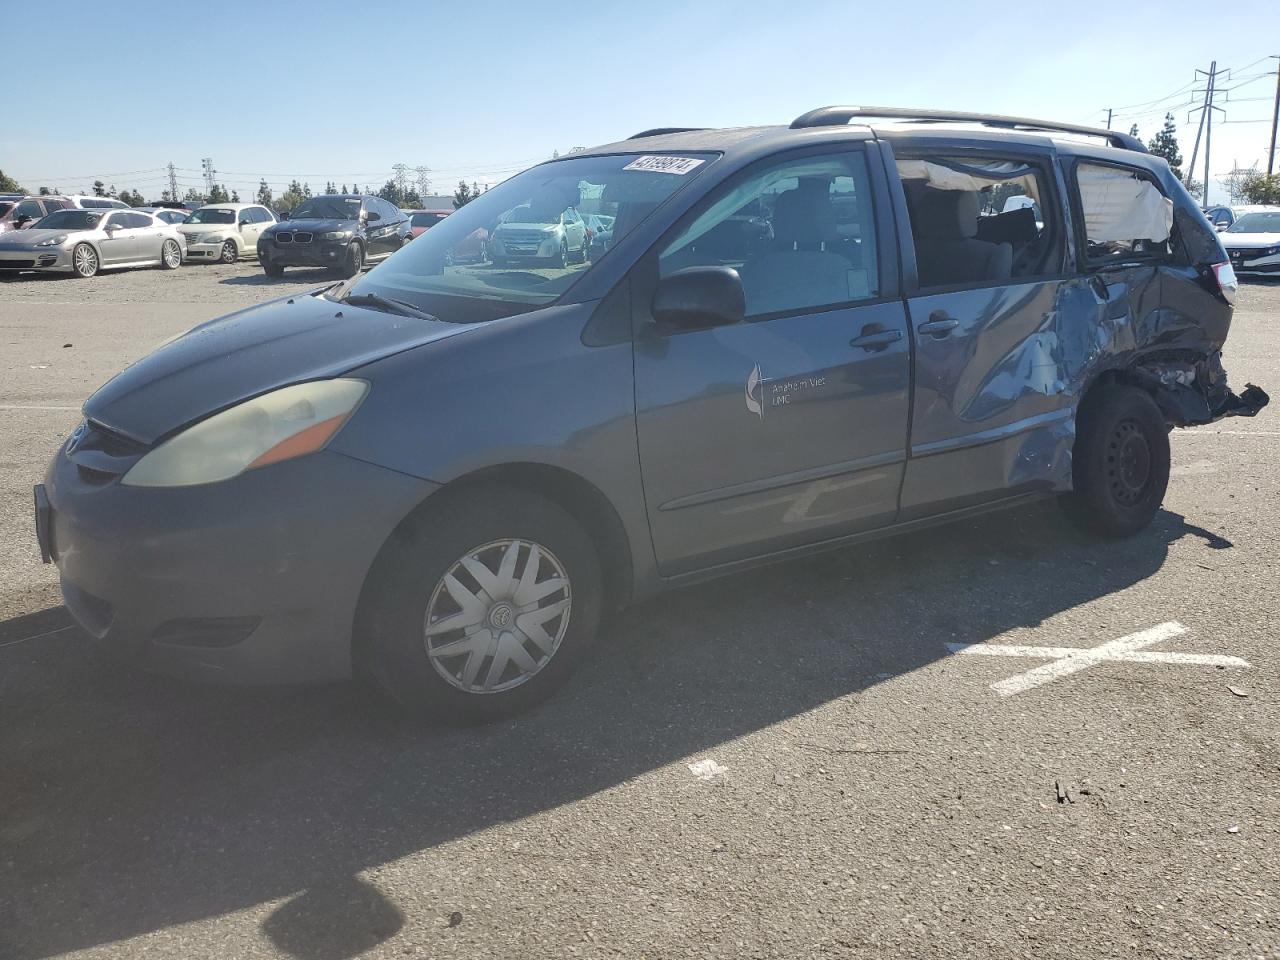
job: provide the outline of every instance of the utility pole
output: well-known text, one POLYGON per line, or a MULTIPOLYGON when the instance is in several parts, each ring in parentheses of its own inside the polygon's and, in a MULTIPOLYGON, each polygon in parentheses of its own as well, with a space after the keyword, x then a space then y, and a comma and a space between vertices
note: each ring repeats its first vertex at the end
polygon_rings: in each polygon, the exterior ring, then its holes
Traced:
POLYGON ((173 203, 179 201, 175 164, 171 161, 167 166, 170 189, 170 199, 173 203))
POLYGON ((1267 166, 1267 175, 1271 176, 1273 172, 1275 159, 1277 135, 1277 127, 1280 122, 1280 56, 1276 56, 1277 64, 1277 82, 1275 100, 1273 110, 1273 117, 1267 166))
POLYGON ((1106 129, 1110 130, 1111 129, 1113 114, 1113 108, 1107 108, 1107 112, 1108 114, 1106 124, 1106 129))
POLYGON ((1216 61, 1213 61, 1207 83, 1207 104, 1205 120, 1205 169, 1203 195, 1203 203, 1206 207, 1209 202, 1210 176, 1210 164, 1212 113, 1214 106, 1214 94, 1216 75, 1216 61))

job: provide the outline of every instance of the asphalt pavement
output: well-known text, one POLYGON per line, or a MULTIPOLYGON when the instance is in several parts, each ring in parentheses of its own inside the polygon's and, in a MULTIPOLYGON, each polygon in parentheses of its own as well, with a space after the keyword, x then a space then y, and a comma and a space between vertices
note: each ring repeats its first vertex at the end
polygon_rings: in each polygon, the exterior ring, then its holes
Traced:
MULTIPOLYGON (((0 957, 411 957, 1280 957, 1280 691, 1276 642, 1280 629, 1280 408, 1173 434, 1174 471, 1164 508, 1149 531, 1121 543, 1089 539, 1046 504, 724 579, 627 610, 604 625, 596 656, 560 695, 529 715, 475 730, 439 729, 410 722, 357 685, 249 690, 202 687, 123 671, 99 660, 60 604, 54 572, 39 563, 30 515, 31 488, 96 385, 171 335, 242 305, 319 285, 324 275, 300 272, 271 283, 253 263, 102 275, 92 280, 0 280, 0 957)), ((1280 284, 1246 284, 1224 360, 1236 389, 1251 380, 1280 395, 1280 284)))

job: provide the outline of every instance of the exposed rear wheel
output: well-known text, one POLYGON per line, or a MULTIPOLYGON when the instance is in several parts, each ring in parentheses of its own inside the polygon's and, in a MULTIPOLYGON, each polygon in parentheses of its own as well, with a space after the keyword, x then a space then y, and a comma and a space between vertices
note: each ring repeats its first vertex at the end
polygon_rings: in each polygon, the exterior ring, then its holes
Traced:
POLYGON ((359 618, 372 674, 401 704, 450 723, 483 722, 524 710, 546 698, 567 678, 589 649, 600 616, 602 584, 595 548, 585 530, 559 506, 539 496, 512 488, 493 486, 472 491, 420 519, 410 521, 392 537, 375 566, 359 618))
POLYGON ((1069 515, 1088 529, 1107 536, 1119 537, 1133 535, 1148 525, 1161 505, 1167 487, 1170 468, 1170 451, 1167 428, 1159 408, 1146 392, 1133 386, 1107 385, 1090 391, 1077 416, 1077 436, 1073 452, 1073 492, 1062 501, 1069 515))

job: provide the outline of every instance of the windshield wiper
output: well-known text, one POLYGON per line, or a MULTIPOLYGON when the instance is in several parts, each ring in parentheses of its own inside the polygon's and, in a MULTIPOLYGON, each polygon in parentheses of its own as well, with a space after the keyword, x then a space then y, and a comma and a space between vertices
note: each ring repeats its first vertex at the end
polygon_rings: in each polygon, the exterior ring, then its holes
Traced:
POLYGON ((338 302, 359 306, 367 306, 380 308, 387 312, 395 313, 429 321, 438 321, 438 318, 404 301, 385 297, 375 293, 366 293, 340 298, 338 302))

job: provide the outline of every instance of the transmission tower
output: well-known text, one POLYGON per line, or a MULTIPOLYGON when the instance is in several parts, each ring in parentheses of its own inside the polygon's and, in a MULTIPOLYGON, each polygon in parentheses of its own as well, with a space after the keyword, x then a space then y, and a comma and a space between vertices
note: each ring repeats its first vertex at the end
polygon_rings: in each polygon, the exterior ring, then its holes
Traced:
POLYGON ((169 162, 167 169, 168 170, 170 199, 171 201, 176 202, 179 200, 176 172, 176 168, 173 162, 169 162))
POLYGON ((406 164, 402 163, 395 163, 392 168, 394 174, 393 178, 397 191, 402 198, 407 191, 408 183, 408 168, 406 164))
POLYGON ((202 158, 202 167, 206 190, 206 195, 210 195, 213 190, 216 173, 211 158, 202 158))
POLYGON ((430 181, 428 175, 431 171, 428 167, 421 165, 414 168, 419 196, 426 197, 429 193, 430 181))

